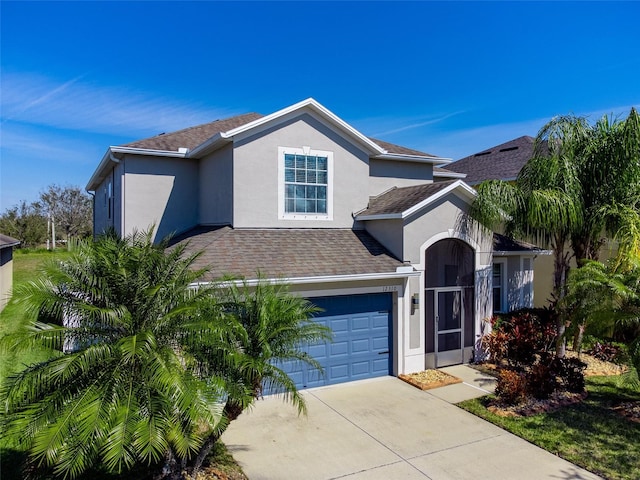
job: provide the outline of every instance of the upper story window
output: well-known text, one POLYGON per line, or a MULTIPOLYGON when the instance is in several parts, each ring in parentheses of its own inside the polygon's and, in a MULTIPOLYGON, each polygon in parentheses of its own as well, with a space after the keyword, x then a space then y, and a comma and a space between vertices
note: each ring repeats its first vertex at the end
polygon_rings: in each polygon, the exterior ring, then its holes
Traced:
POLYGON ((313 150, 309 147, 296 148, 292 147, 279 147, 279 217, 284 219, 305 220, 332 220, 332 182, 333 152, 313 150))

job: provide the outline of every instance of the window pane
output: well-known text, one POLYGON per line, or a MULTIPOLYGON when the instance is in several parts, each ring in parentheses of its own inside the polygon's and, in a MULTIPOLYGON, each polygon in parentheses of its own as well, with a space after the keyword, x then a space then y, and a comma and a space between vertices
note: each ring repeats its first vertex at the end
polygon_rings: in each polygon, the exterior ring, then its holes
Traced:
POLYGON ((306 201, 303 199, 296 198, 295 203, 295 212, 305 213, 305 205, 306 201))
POLYGON ((303 185, 296 185, 295 188, 295 195, 296 199, 304 199, 306 196, 306 187, 303 185))
POLYGON ((327 184, 327 172, 319 171, 318 170, 316 177, 316 183, 321 184, 327 184))
POLYGON ((304 169, 306 164, 305 160, 305 156, 301 155, 296 155, 296 168, 299 169, 304 169))
POLYGON ((307 156, 306 159, 306 168, 309 170, 315 170, 316 168, 316 157, 314 156, 307 156))
POLYGON ((503 311, 501 290, 500 288, 494 288, 493 291, 493 308, 494 312, 499 312, 503 311))
POLYGON ((327 187, 321 186, 317 187, 315 187, 316 189, 316 195, 318 199, 326 200, 327 198, 327 187))
POLYGON ((306 191, 306 197, 309 199, 315 199, 316 197, 317 187, 311 186, 307 186, 306 191))
POLYGON ((288 168, 286 169, 285 170, 285 182, 294 182, 295 180, 295 170, 293 169, 288 168))
POLYGON ((295 185, 286 185, 285 194, 285 198, 293 198, 295 195, 295 185))
POLYGON ((290 213, 294 212, 295 201, 292 199, 287 199, 285 202, 285 212, 290 213))
POLYGON ((316 213, 316 201, 314 200, 307 200, 306 203, 306 212, 309 213, 316 213))
POLYGON ((317 212, 320 213, 327 213, 326 202, 325 200, 317 200, 317 212))
POLYGON ((295 165, 295 156, 291 154, 285 154, 285 168, 293 168, 295 165))
POLYGON ((296 177, 295 181, 298 183, 305 183, 306 181, 306 171, 303 169, 297 169, 296 172, 296 177))
POLYGON ((327 157, 317 157, 317 169, 326 171, 327 169, 327 157))
POLYGON ((308 170, 307 173, 307 183, 313 183, 313 184, 317 183, 316 175, 316 171, 314 170, 308 170))

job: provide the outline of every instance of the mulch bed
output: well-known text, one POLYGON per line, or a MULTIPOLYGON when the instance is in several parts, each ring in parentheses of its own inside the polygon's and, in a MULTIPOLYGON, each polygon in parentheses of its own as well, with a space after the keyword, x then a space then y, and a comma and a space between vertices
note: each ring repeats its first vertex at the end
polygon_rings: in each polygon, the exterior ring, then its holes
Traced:
MULTIPOLYGON (((534 415, 540 413, 551 412, 566 406, 581 402, 586 397, 587 393, 556 392, 547 399, 542 400, 532 398, 521 404, 511 406, 501 404, 497 399, 490 402, 487 409, 497 415, 505 417, 516 417, 534 415)), ((608 376, 621 375, 629 370, 626 366, 600 360, 590 355, 583 353, 579 356, 576 352, 568 351, 566 357, 578 357, 587 364, 585 371, 585 376, 608 376)), ((631 421, 640 423, 640 401, 622 403, 612 408, 615 412, 631 421)), ((479 365, 481 371, 496 375, 501 367, 494 364, 484 363, 479 365)))
POLYGON ((409 374, 400 374, 398 378, 422 390, 427 390, 453 384, 461 383, 462 380, 454 376, 439 370, 430 369, 425 371, 409 374))

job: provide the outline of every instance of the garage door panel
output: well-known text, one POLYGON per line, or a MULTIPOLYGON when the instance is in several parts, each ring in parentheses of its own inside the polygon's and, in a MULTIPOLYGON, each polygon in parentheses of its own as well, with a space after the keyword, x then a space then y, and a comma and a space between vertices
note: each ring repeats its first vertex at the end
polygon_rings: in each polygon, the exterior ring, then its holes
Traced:
POLYGON ((324 344, 320 345, 314 345, 307 347, 307 351, 310 355, 318 360, 323 359, 329 356, 328 353, 328 345, 324 344))
POLYGON ((372 365, 372 371, 377 373, 381 373, 388 374, 389 368, 388 363, 388 359, 386 359, 380 358, 382 359, 373 360, 372 365))
POLYGON ((331 357, 336 357, 340 355, 348 356, 349 352, 349 345, 348 341, 343 341, 339 342, 333 342, 330 346, 331 357))
POLYGON ((372 339, 372 347, 374 352, 378 352, 388 350, 389 346, 388 338, 389 337, 386 336, 382 337, 377 337, 372 339))
POLYGON ((349 330, 349 318, 345 316, 343 317, 336 317, 328 320, 329 325, 332 330, 336 336, 342 334, 348 334, 349 330))
POLYGON ((362 339, 358 340, 351 341, 351 354, 365 353, 369 353, 371 349, 371 342, 367 339, 362 339))
POLYGON ((372 320, 373 328, 377 329, 379 328, 383 329, 388 330, 388 312, 383 312, 385 313, 378 313, 373 315, 372 320))
POLYGON ((356 334, 360 333, 364 333, 368 332, 371 328, 371 316, 358 316, 356 317, 352 317, 351 322, 351 332, 356 334))

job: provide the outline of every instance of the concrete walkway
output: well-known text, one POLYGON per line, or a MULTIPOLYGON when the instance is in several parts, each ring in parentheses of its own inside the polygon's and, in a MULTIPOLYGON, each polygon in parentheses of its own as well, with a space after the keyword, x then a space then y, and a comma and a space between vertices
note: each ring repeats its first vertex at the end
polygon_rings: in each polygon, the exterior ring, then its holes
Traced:
POLYGON ((493 380, 466 366, 455 366, 443 370, 463 379, 463 383, 423 392, 393 377, 389 377, 306 390, 304 394, 308 408, 308 417, 298 417, 294 408, 275 397, 266 398, 232 424, 222 439, 251 480, 312 480, 345 479, 349 480, 426 479, 438 480, 519 479, 594 479, 598 477, 452 405, 461 400, 484 395, 493 389, 493 380))

